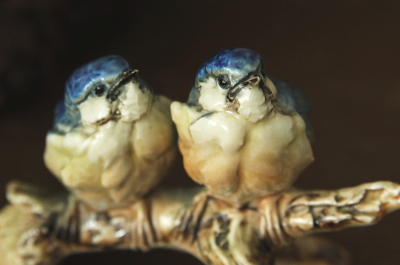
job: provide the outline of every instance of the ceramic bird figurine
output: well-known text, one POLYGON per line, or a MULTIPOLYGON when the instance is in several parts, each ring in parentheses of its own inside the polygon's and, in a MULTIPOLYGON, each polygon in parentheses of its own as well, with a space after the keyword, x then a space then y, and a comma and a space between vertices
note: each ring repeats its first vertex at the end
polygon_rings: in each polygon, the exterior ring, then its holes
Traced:
POLYGON ((138 75, 138 70, 131 70, 126 60, 118 56, 107 56, 86 64, 75 71, 67 81, 64 99, 56 107, 54 128, 47 134, 44 158, 47 166, 54 175, 81 200, 97 210, 104 210, 129 203, 139 199, 153 188, 162 178, 173 162, 176 151, 176 134, 174 125, 170 117, 170 100, 162 96, 156 95, 153 91, 138 75))
POLYGON ((187 172, 194 181, 207 187, 209 196, 224 200, 239 207, 255 199, 282 191, 290 186, 296 178, 313 160, 313 154, 307 134, 309 130, 302 116, 308 110, 308 106, 300 91, 292 88, 283 82, 268 78, 265 73, 263 60, 256 52, 246 49, 237 48, 222 51, 203 64, 199 69, 187 103, 172 102, 171 113, 179 133, 179 147, 184 159, 184 165, 187 172))

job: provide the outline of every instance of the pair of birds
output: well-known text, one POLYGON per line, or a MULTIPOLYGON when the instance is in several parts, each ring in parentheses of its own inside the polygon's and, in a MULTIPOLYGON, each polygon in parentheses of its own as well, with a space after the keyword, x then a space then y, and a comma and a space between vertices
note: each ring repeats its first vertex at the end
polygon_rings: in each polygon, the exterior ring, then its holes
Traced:
POLYGON ((314 160, 308 137, 309 130, 304 117, 308 109, 307 102, 299 91, 280 81, 268 78, 265 73, 262 58, 252 50, 236 48, 222 51, 204 63, 199 69, 187 103, 173 102, 155 93, 138 75, 138 71, 131 69, 126 61, 118 56, 104 57, 83 66, 74 72, 67 82, 64 100, 57 106, 54 127, 47 135, 45 155, 45 163, 52 173, 83 202, 100 211, 134 202, 146 195, 162 178, 172 165, 176 152, 176 139, 175 124, 179 135, 179 148, 183 156, 185 169, 193 180, 206 186, 208 195, 228 202, 238 207, 254 199, 281 191, 290 186, 302 170, 314 160))

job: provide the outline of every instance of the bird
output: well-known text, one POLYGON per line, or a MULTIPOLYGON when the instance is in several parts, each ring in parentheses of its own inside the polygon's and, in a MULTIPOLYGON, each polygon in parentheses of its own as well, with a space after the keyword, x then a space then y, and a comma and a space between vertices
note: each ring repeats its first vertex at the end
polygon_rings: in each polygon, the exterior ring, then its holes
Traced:
MULTIPOLYGON (((195 84, 191 90, 186 104, 176 101, 171 104, 171 116, 176 125, 179 137, 178 144, 183 157, 185 170, 194 181, 206 187, 206 192, 196 199, 191 211, 192 215, 201 212, 207 198, 222 200, 238 208, 243 207, 253 201, 269 195, 278 193, 290 187, 298 176, 314 159, 310 141, 312 134, 309 124, 305 116, 311 106, 301 90, 276 79, 268 77, 265 72, 264 62, 260 55, 250 49, 234 48, 221 51, 201 65, 196 75, 195 84)), ((188 220, 193 217, 184 217, 188 220)))
POLYGON ((129 64, 122 56, 110 55, 95 60, 86 64, 75 70, 66 82, 64 97, 57 105, 55 110, 54 127, 47 133, 44 160, 47 167, 76 197, 80 201, 89 207, 97 211, 105 211, 109 209, 130 204, 141 199, 153 189, 160 181, 173 164, 177 153, 177 135, 175 126, 171 119, 170 112, 171 100, 158 94, 139 77, 138 70, 130 68, 129 64))

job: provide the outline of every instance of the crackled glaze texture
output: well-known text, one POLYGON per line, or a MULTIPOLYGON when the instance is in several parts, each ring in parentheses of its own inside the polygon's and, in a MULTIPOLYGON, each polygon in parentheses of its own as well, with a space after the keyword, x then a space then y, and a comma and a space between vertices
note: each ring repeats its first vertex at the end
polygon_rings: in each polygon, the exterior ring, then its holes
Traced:
POLYGON ((50 171, 61 180, 63 184, 79 197, 83 201, 100 210, 104 210, 115 206, 127 204, 139 199, 157 184, 170 167, 175 155, 175 130, 170 118, 169 108, 170 102, 166 97, 156 95, 138 76, 137 70, 129 70, 129 64, 120 56, 106 56, 83 66, 74 72, 67 82, 64 100, 57 105, 54 129, 48 133, 46 141, 45 162, 50 171))

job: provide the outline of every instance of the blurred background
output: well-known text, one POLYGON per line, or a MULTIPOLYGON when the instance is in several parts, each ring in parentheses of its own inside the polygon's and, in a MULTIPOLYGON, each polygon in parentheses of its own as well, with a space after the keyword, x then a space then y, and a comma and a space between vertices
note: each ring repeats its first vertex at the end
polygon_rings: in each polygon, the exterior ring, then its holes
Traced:
MULTIPOLYGON (((400 181, 400 1, 343 0, 219 1, 199 1, 47 0, 2 0, 0 5, 0 184, 3 188, 10 179, 19 179, 53 189, 64 189, 46 169, 42 160, 46 131, 51 128, 55 103, 62 98, 64 83, 73 70, 81 65, 104 55, 117 54, 124 56, 158 92, 175 100, 186 101, 199 65, 222 49, 240 47, 254 49, 265 59, 267 73, 303 88, 315 106, 310 116, 315 134, 314 148, 316 160, 302 175, 295 185, 304 189, 334 189, 377 180, 400 181)), ((386 217, 376 226, 350 229, 323 235, 346 247, 352 254, 354 264, 400 264, 400 211, 386 217)), ((201 264, 189 255, 165 250, 154 250, 147 253, 123 251, 68 257, 62 264, 125 264, 201 264)), ((179 187, 196 185, 185 175, 180 162, 162 185, 179 187)), ((3 206, 7 202, 2 194, 0 201, 3 206)))

